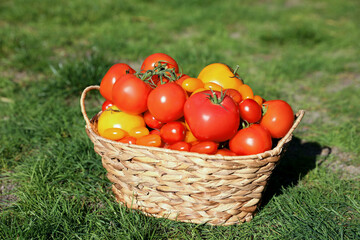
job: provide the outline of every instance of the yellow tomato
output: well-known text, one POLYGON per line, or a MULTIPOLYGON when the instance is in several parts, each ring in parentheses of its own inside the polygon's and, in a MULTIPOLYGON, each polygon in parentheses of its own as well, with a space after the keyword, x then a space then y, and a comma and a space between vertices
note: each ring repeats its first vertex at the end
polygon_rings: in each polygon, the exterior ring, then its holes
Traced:
POLYGON ((149 131, 148 128, 142 126, 140 127, 136 127, 132 129, 129 131, 129 135, 136 138, 137 139, 144 136, 149 135, 149 131))
POLYGON ((200 79, 194 78, 186 78, 182 83, 182 88, 188 92, 193 92, 198 89, 203 87, 204 85, 204 84, 200 79))
POLYGON ((112 140, 119 140, 123 138, 128 135, 127 132, 119 128, 109 128, 105 130, 102 136, 105 138, 112 140))
POLYGON ((203 68, 197 78, 201 79, 202 80, 204 84, 211 82, 215 83, 219 85, 223 88, 229 88, 238 89, 243 83, 236 73, 234 74, 233 70, 228 66, 226 64, 218 63, 213 63, 203 68))
POLYGON ((145 127, 145 122, 142 116, 140 115, 134 115, 123 112, 120 111, 117 107, 113 106, 112 107, 105 111, 101 113, 101 114, 98 120, 98 131, 100 135, 105 137, 104 134, 105 130, 111 128, 119 128, 127 132, 136 127, 145 127))
POLYGON ((220 92, 224 89, 219 85, 218 84, 211 82, 207 82, 209 83, 205 83, 204 86, 205 89, 210 90, 210 89, 214 91, 220 91, 220 92))

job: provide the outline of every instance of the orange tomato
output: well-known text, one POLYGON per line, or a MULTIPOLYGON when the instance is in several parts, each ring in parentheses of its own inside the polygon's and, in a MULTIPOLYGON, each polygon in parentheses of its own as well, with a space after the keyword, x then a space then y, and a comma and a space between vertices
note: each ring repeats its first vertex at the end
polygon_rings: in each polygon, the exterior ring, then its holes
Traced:
POLYGON ((155 134, 151 134, 149 135, 143 136, 137 139, 136 144, 139 145, 155 147, 159 147, 163 144, 162 143, 160 135, 155 134))
POLYGON ((193 141, 197 141, 197 140, 196 138, 190 130, 188 130, 187 132, 186 130, 185 137, 184 141, 188 143, 195 142, 193 141))
POLYGON ((249 85, 244 84, 242 85, 238 88, 238 90, 240 93, 242 97, 242 100, 244 100, 248 98, 249 98, 253 99, 254 97, 253 91, 252 90, 249 85))
POLYGON ((119 140, 127 136, 127 132, 119 128, 107 128, 103 133, 102 137, 112 140, 119 140))
POLYGON ((255 95, 254 98, 255 101, 262 107, 262 106, 264 99, 258 95, 255 95))
POLYGON ((129 135, 138 139, 139 138, 143 136, 149 135, 149 131, 148 128, 144 127, 136 127, 134 128, 129 131, 129 135))

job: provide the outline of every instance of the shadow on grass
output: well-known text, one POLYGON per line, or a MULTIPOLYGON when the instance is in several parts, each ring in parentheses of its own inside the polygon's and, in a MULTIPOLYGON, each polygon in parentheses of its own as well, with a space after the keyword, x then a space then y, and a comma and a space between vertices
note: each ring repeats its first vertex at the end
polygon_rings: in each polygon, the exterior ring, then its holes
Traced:
POLYGON ((315 142, 301 142, 301 139, 294 137, 293 138, 289 145, 287 150, 281 158, 279 163, 274 170, 268 182, 267 188, 265 190, 263 194, 262 201, 259 207, 260 211, 270 201, 272 197, 281 194, 284 189, 290 186, 296 185, 307 173, 316 167, 316 163, 318 156, 328 157, 331 152, 331 148, 327 147, 323 147, 319 144, 315 142), (322 154, 324 149, 326 149, 326 155, 322 154))

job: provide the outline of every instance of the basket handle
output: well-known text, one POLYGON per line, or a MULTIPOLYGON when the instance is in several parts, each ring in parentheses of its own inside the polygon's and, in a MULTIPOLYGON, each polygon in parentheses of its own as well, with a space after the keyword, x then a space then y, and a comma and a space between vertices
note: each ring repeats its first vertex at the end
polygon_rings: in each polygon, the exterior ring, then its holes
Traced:
POLYGON ((291 128, 283 138, 279 141, 277 145, 273 150, 276 154, 280 154, 283 146, 288 140, 288 139, 292 137, 292 134, 293 132, 299 124, 305 113, 305 110, 299 110, 296 114, 296 119, 293 124, 291 128))
POLYGON ((91 127, 90 121, 86 112, 85 105, 84 100, 85 102, 85 98, 88 92, 92 90, 100 90, 100 86, 96 85, 92 85, 94 86, 89 86, 84 89, 81 95, 80 101, 81 111, 84 119, 86 123, 86 127, 88 128, 92 128, 91 127))

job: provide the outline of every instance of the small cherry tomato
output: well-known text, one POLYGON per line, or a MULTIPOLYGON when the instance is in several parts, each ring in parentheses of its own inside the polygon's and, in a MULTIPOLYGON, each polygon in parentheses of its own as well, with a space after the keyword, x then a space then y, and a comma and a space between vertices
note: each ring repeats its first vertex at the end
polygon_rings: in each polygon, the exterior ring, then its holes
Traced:
POLYGON ((256 95, 255 94, 254 99, 259 105, 260 106, 262 107, 262 105, 264 101, 264 99, 258 95, 256 95))
POLYGON ((240 92, 235 89, 225 89, 225 94, 231 97, 234 101, 235 102, 239 104, 242 100, 242 96, 241 96, 240 92))
POLYGON ((135 137, 127 136, 119 140, 118 141, 118 142, 130 144, 136 144, 137 139, 135 137))
POLYGON ((253 124, 246 128, 242 129, 238 131, 236 135, 229 141, 229 149, 239 155, 249 155, 261 153, 271 149, 272 145, 272 139, 269 131, 263 127, 258 124, 253 124))
POLYGON ((136 144, 139 145, 155 147, 160 147, 162 144, 161 137, 159 135, 155 134, 152 134, 148 135, 141 137, 136 140, 136 144))
POLYGON ((138 139, 139 138, 144 136, 149 135, 149 131, 148 128, 144 127, 137 127, 135 128, 134 128, 129 131, 129 135, 138 139))
POLYGON ((262 110, 258 103, 255 100, 251 99, 245 99, 245 100, 241 102, 239 106, 240 114, 241 119, 242 119, 248 122, 249 123, 254 123, 259 122, 262 116, 262 110))
POLYGON ((183 123, 178 121, 173 121, 175 122, 170 122, 165 124, 160 130, 160 135, 163 141, 167 143, 172 144, 181 141, 183 141, 185 138, 186 129, 183 123))
POLYGON ((189 78, 191 77, 185 74, 178 73, 177 76, 178 74, 179 79, 175 81, 175 82, 181 86, 182 86, 183 81, 188 78, 189 78))
POLYGON ((187 94, 183 88, 174 82, 171 82, 166 84, 160 85, 158 87, 151 91, 148 97, 147 103, 149 111, 156 119, 164 123, 173 121, 177 120, 182 117, 184 113, 183 111, 185 102, 187 98, 187 94))
POLYGON ((174 150, 183 151, 190 151, 191 146, 192 145, 183 141, 179 141, 179 142, 174 143, 168 146, 167 148, 174 150))
POLYGON ((205 154, 215 154, 217 152, 218 144, 212 141, 202 141, 194 145, 190 148, 190 152, 195 152, 205 154))
POLYGON ((235 155, 237 154, 232 151, 228 149, 219 149, 215 154, 215 155, 230 156, 237 156, 235 155))
POLYGON ((204 86, 203 82, 199 79, 195 78, 188 78, 184 80, 181 86, 182 86, 182 88, 188 92, 194 92, 196 90, 200 88, 203 88, 204 86))
POLYGON ((159 129, 165 124, 159 121, 148 111, 147 110, 144 114, 144 120, 147 126, 154 129, 159 129))
POLYGON ((113 103, 111 101, 107 100, 106 99, 102 105, 102 111, 104 111, 109 108, 113 106, 113 103))
POLYGON ((244 84, 239 86, 238 91, 239 91, 241 95, 243 100, 248 99, 246 98, 250 98, 253 99, 254 97, 253 91, 250 87, 249 85, 244 84))
POLYGON ((103 137, 112 140, 119 140, 123 138, 128 135, 127 132, 119 128, 109 128, 105 130, 102 135, 103 137))

